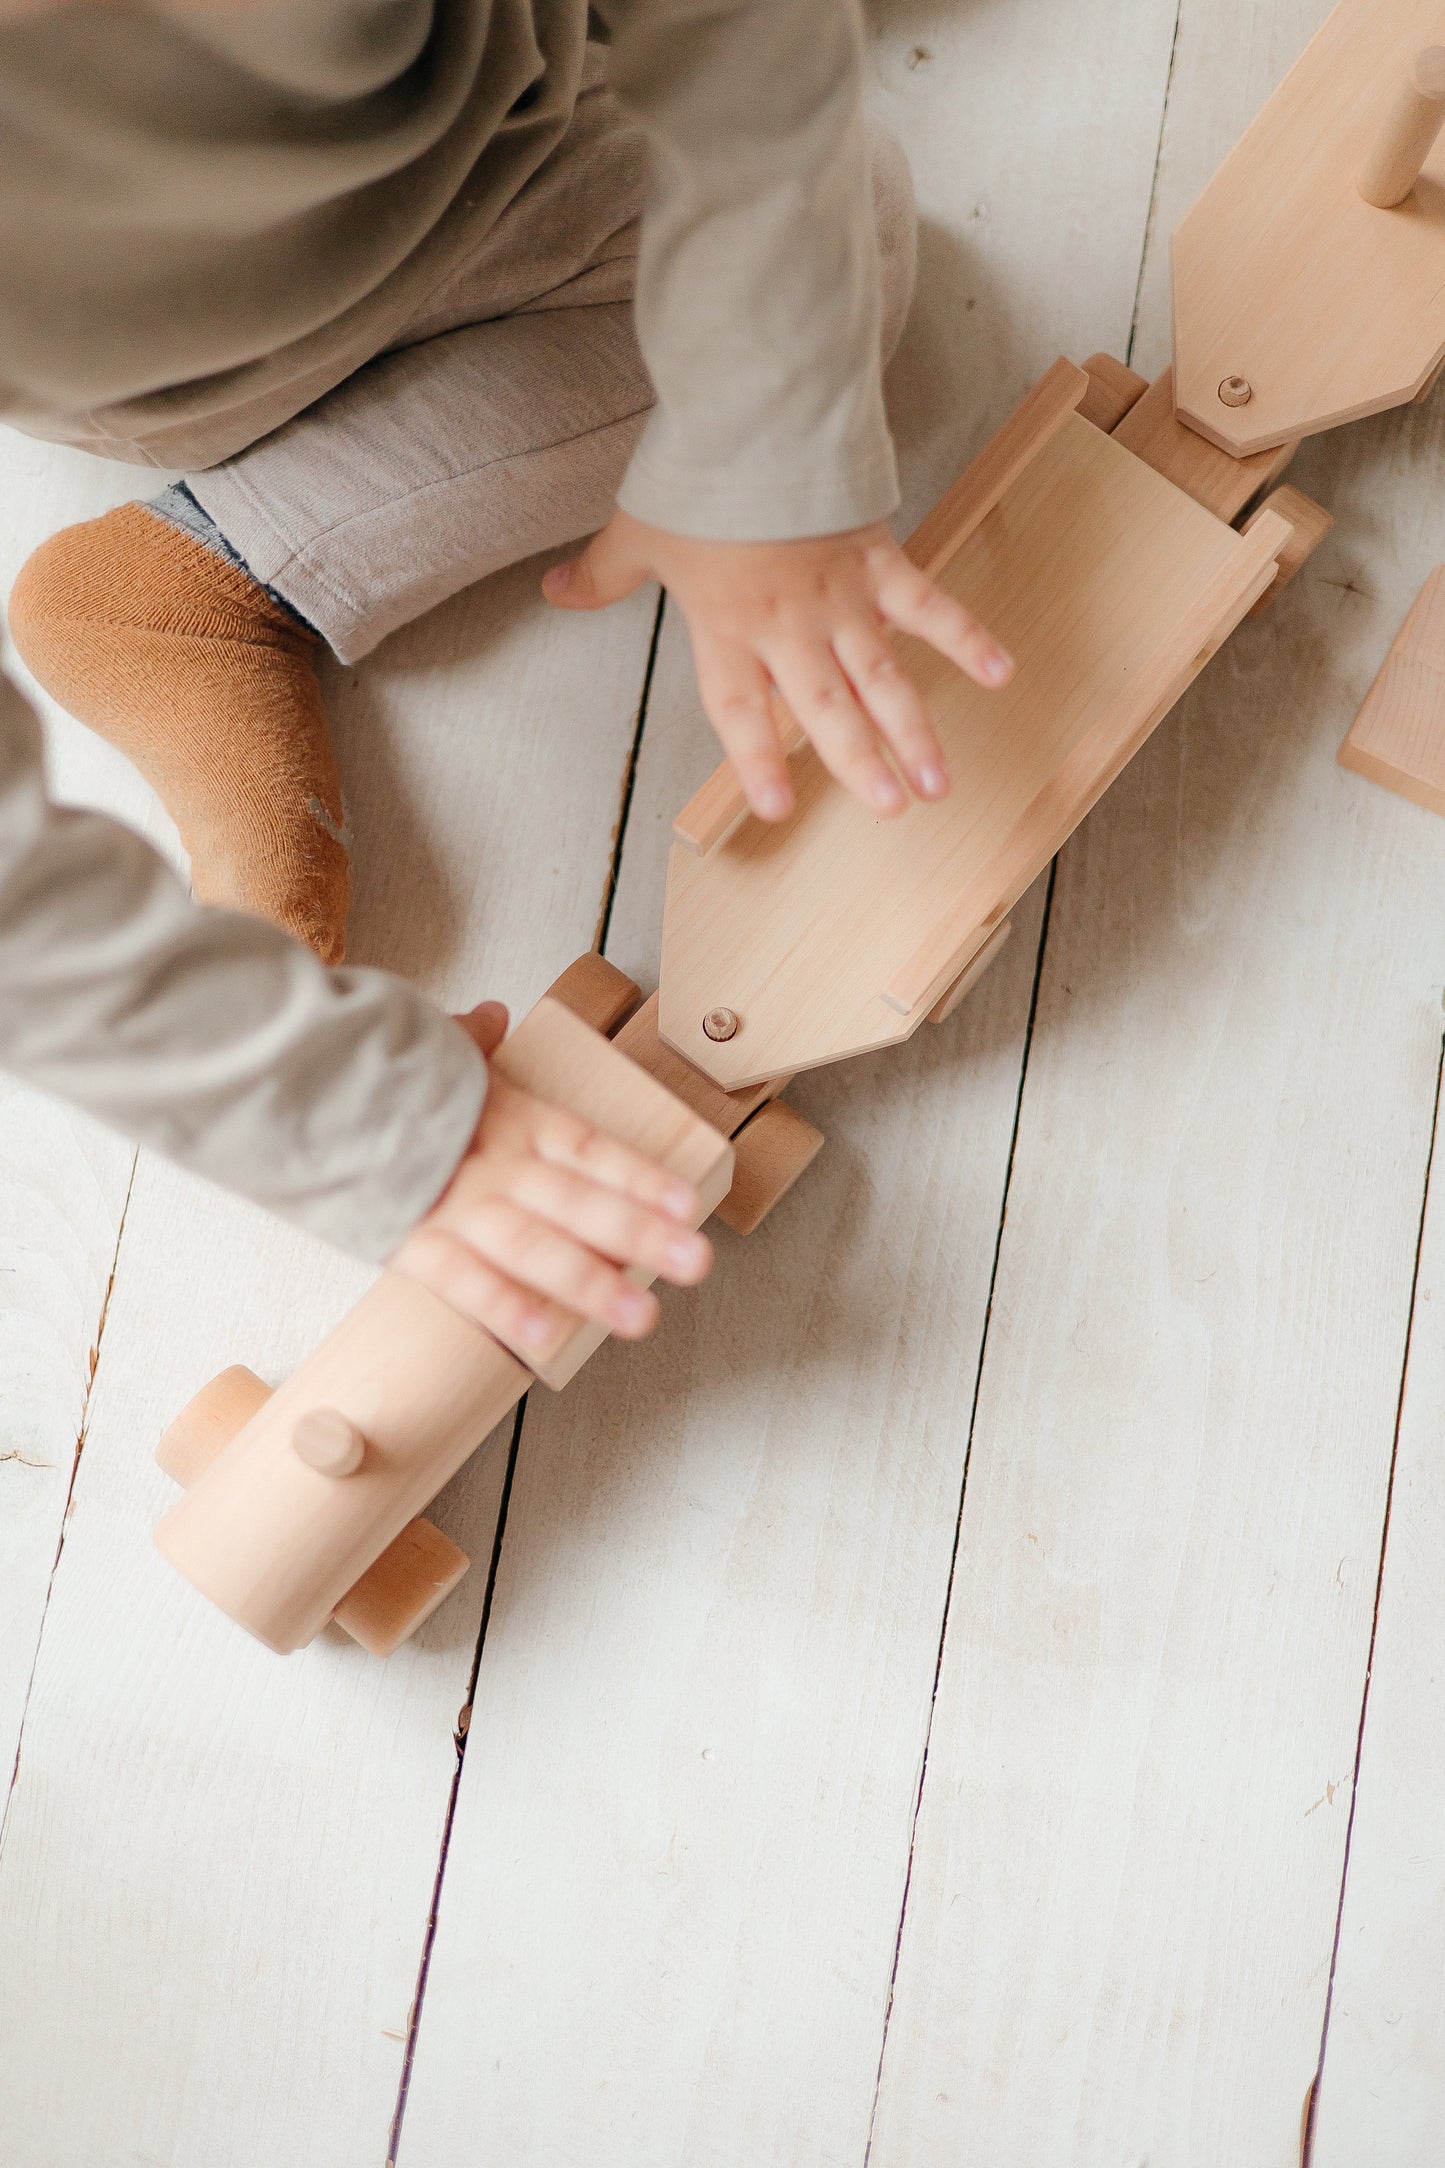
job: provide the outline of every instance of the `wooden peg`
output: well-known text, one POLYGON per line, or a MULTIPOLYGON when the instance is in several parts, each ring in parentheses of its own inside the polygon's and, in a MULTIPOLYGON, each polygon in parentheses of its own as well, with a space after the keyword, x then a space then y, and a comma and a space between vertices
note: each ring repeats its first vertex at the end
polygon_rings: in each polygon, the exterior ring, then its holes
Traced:
POLYGON ((735 1167, 732 1187, 716 1209, 716 1217, 739 1235, 751 1235, 812 1162, 824 1145, 824 1136, 783 1100, 774 1098, 753 1115, 735 1139, 735 1167))
POLYGON ((548 990, 548 994, 594 1030, 609 1038, 639 1006, 642 997, 640 987, 617 967, 597 953, 587 953, 568 966, 548 990))
POLYGON ((1410 198, 1445 122, 1445 46, 1435 45, 1420 51, 1395 95, 1358 181, 1359 193, 1366 202, 1379 209, 1394 209, 1410 198))
POLYGON ((1272 584, 1252 607, 1249 616, 1259 616, 1272 607, 1282 590, 1293 580, 1314 551, 1330 532, 1334 523, 1332 515, 1293 487, 1286 485, 1271 494, 1240 530, 1247 535, 1265 514, 1272 512, 1285 519, 1291 528, 1291 539, 1280 553, 1278 574, 1272 584))
POLYGON ((338 1478, 350 1477, 360 1469, 365 1458, 366 1444, 363 1435, 344 1415, 335 1409, 321 1408, 308 1411, 298 1421, 292 1435, 293 1448, 302 1462, 321 1473, 338 1478))
POLYGON ((1078 409, 1081 416, 1108 434, 1112 433, 1148 390, 1148 380, 1105 352, 1089 356, 1083 365, 1089 380, 1089 387, 1078 409))

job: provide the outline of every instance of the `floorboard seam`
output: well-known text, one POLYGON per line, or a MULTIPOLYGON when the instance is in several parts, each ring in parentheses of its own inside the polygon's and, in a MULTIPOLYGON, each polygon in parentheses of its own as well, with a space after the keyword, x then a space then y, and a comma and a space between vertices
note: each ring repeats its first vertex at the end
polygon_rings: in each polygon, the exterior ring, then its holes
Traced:
POLYGON ((139 1157, 133 1152, 119 1216, 108 1276, 100 1307, 90 1361, 55 1552, 47 1582, 16 1735, 16 1748, 8 1781, 4 1810, 0 1818, 0 1855, 3 1850, 21 1762, 28 1709, 38 1667, 51 1598, 65 1544, 78 1474, 87 1438, 94 1391, 139 1157))
POLYGON ((443 1886, 470 1729, 470 1720, 499 1572, 502 1548, 528 1399, 525 1395, 516 1411, 491 1554, 480 1622, 468 1682, 466 1699, 459 1713, 455 1739, 456 1759, 444 1819, 436 1873, 412 2005, 408 2017, 406 2045, 387 2149, 386 2168, 396 2168, 419 2028, 438 1922, 443 1886))
POLYGON ((1165 141, 1177 60, 1184 0, 1177 0, 1151 184, 1128 340, 1124 360, 1128 367, 1133 365, 1146 272, 1151 256, 1165 141))
POLYGON ((1343 1924, 1356 1811, 1393 1508, 1403 1414, 1418 1306, 1419 1282, 1431 1184, 1439 1134, 1442 1085, 1445 1081, 1445 1041, 1443 1037, 1437 1067, 1433 1117, 1418 1228, 1383 1517, 1366 1666, 1362 1691, 1338 1901, 1316 2069, 1310 2087, 1302 2137, 1301 2168, 1310 2168, 1314 2150, 1317 2109, 1324 2070, 1343 1924))
POLYGON ((592 946, 595 953, 604 955, 617 893, 623 854, 634 796, 667 598, 664 593, 659 595, 650 636, 632 741, 622 777, 617 820, 614 829, 611 855, 592 946))
MULTIPOLYGON (((500 1560, 527 1404, 524 1396, 516 1414, 496 1526, 480 1623, 464 1704, 458 1720, 456 1759, 444 1821, 431 1903, 408 2024, 406 2046, 388 2144, 386 2168, 396 2168, 427 1985, 470 1726, 470 1719, 500 1567, 500 1560)), ((615 903, 659 649, 667 596, 660 594, 649 638, 633 733, 623 771, 612 844, 592 947, 594 953, 604 953, 615 903)))
POLYGON ((1005 1230, 1054 897, 1058 859, 1050 865, 1022 1051, 1014 1115, 1002 1191, 997 1235, 991 1267, 961 1474, 960 1494, 935 1660, 929 1712, 911 1818, 907 1860, 886 2003, 863 2168, 871 2163, 901 1949, 909 1902, 918 1824, 926 1781, 930 1743, 940 1684, 959 1555, 967 1484, 1005 1230))

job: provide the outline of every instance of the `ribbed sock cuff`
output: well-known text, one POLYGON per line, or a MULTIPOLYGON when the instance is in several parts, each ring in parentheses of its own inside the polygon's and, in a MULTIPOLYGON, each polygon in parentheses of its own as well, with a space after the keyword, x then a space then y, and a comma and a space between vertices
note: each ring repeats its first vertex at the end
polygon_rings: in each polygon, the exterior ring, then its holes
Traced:
MULTIPOLYGON (((146 501, 144 509, 190 536, 225 562, 254 581, 255 573, 183 482, 170 484, 157 498, 146 501)), ((312 633, 317 629, 278 591, 264 582, 256 581, 266 595, 300 625, 312 633)))

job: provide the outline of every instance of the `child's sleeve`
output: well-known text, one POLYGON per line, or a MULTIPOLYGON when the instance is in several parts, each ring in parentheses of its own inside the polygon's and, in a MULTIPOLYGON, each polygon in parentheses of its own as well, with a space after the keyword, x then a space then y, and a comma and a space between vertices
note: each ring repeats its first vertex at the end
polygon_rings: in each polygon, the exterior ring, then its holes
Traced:
POLYGON ((877 249, 861 107, 863 35, 859 0, 600 0, 613 39, 608 81, 645 132, 649 168, 636 301, 639 341, 658 396, 618 497, 624 510, 671 531, 720 540, 784 539, 846 530, 889 515, 899 502, 895 462, 882 400, 877 249))
POLYGON ((486 1064, 466 1033, 408 984, 378 970, 328 969, 276 928, 244 914, 195 906, 159 855, 129 830, 97 814, 57 810, 45 795, 38 727, 16 689, 0 675, 0 1067, 81 1107, 130 1137, 366 1259, 381 1260, 440 1195, 472 1136, 486 1092, 486 1064))

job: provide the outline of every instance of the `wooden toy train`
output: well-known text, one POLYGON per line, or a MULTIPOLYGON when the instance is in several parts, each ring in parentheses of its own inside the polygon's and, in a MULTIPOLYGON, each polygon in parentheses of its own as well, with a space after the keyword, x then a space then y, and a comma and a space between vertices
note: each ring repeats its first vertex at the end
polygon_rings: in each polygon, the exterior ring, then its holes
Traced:
MULTIPOLYGON (((916 640, 899 646, 924 691, 955 776, 951 796, 879 823, 839 787, 789 724, 798 807, 780 828, 755 821, 724 764, 679 816, 669 869, 660 994, 649 999, 599 956, 580 959, 514 1031, 494 1059, 511 1079, 665 1161, 737 1230, 750 1232, 809 1163, 823 1139, 777 1095, 795 1072, 899 1041, 949 1015, 1003 945, 1008 911, 1245 615, 1268 605, 1330 528, 1328 514, 1276 481, 1302 437, 1426 394, 1445 362, 1445 60, 1442 0, 1343 0, 1174 237, 1175 368, 1151 386, 1108 356, 1056 364, 911 538, 910 554, 1002 638, 1019 665, 1003 692, 983 692, 916 640)), ((238 1368, 208 1384, 165 1434, 157 1457, 186 1489, 156 1530, 160 1549, 203 1594, 278 1652, 301 1648, 330 1620, 377 1654, 393 1650, 455 1586, 468 1561, 421 1513, 535 1379, 560 1389, 603 1337, 574 1319, 531 1367, 420 1286, 389 1272, 278 1391, 238 1368)))

